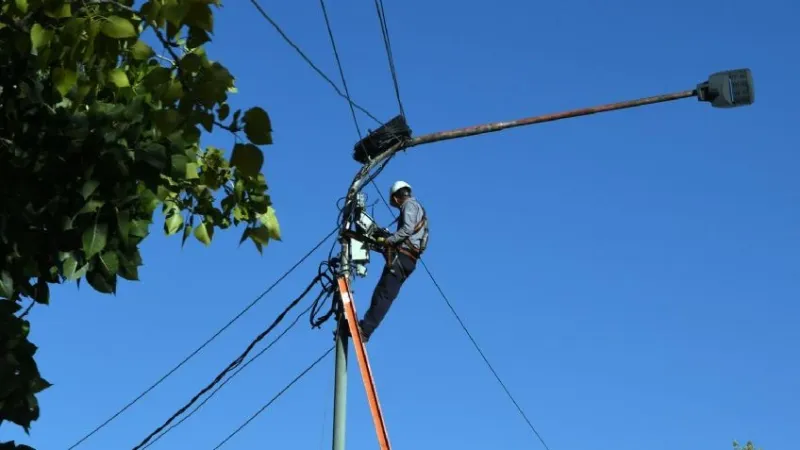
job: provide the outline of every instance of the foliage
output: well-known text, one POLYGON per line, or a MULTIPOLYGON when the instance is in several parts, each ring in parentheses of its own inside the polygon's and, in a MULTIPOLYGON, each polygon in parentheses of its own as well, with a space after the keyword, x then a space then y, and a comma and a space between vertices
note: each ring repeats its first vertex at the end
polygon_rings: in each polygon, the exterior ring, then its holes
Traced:
POLYGON ((733 443, 733 450, 763 450, 763 449, 759 447, 755 447, 753 443, 751 441, 747 441, 747 443, 743 446, 741 446, 738 442, 734 440, 733 443))
POLYGON ((245 223, 241 242, 250 239, 260 251, 271 240, 280 240, 280 230, 261 170, 265 158, 259 146, 272 144, 270 117, 262 108, 231 111, 227 96, 235 91, 233 75, 221 64, 209 59, 202 45, 210 41, 219 0, 148 0, 135 10, 132 0, 10 0, 0 3, 0 256, 0 422, 8 420, 27 429, 39 416, 37 394, 51 385, 40 376, 34 356, 37 347, 27 340, 31 324, 18 314, 25 299, 45 306, 50 300, 50 284, 82 280, 101 293, 116 293, 118 278, 137 281, 142 259, 138 247, 149 234, 155 211, 160 208, 164 215, 163 229, 167 235, 180 234, 184 243, 191 236, 208 246, 217 230, 245 223), (220 149, 200 146, 201 134, 222 127, 234 135, 230 161, 220 149), (161 56, 145 42, 146 35, 164 48, 161 56))

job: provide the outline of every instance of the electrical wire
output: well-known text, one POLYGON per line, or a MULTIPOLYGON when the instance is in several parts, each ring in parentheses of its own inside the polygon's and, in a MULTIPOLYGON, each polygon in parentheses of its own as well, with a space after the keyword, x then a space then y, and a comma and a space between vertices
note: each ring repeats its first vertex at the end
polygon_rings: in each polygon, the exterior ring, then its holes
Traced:
POLYGON ((271 323, 269 327, 259 334, 238 357, 234 360, 222 371, 205 387, 198 392, 192 399, 179 409, 162 424, 141 441, 133 450, 141 449, 145 445, 155 436, 172 423, 172 421, 182 414, 197 401, 200 397, 213 388, 232 370, 241 364, 255 345, 259 342, 275 328, 283 319, 308 293, 319 281, 319 276, 315 276, 313 280, 299 296, 291 302, 277 318, 271 323))
POLYGON ((335 58, 341 78, 346 96, 359 138, 359 140, 363 138, 359 124, 356 115, 352 99, 350 95, 343 69, 343 68, 336 45, 330 22, 324 0, 320 0, 320 3, 330 40, 335 58))
POLYGON ((179 421, 171 425, 141 449, 146 449, 153 445, 159 440, 186 420, 192 416, 200 409, 224 387, 228 383, 253 362, 261 356, 272 347, 296 325, 305 314, 312 310, 315 303, 313 303, 296 316, 294 320, 274 339, 264 348, 239 367, 227 378, 222 382, 190 412, 182 417, 179 421))
POLYGON ((378 16, 388 60, 396 97, 401 115, 405 117, 405 113, 401 99, 397 74, 393 56, 388 28, 383 1, 384 0, 375 0, 375 4, 378 16))
MULTIPOLYGON (((449 309, 481 357, 517 410, 520 415, 534 434, 539 440, 546 450, 550 450, 545 441, 514 397, 489 360, 461 318, 426 264, 420 256, 419 261, 423 267, 449 309)), ((384 204, 394 217, 394 213, 391 209, 390 205, 384 200, 384 204)))
POLYGON ((546 450, 550 450, 543 438, 536 429, 519 404, 515 399, 490 362, 470 332, 461 318, 456 311, 429 269, 423 260, 419 259, 422 265, 437 289, 439 293, 469 339, 495 378, 514 405, 521 416, 539 440, 546 450))
POLYGON ((253 420, 265 410, 297 382, 334 350, 335 346, 334 345, 320 356, 310 365, 299 374, 279 392, 235 430, 216 446, 213 450, 217 450, 220 448, 244 428, 253 420))
POLYGON ((326 81, 332 86, 338 95, 347 100, 351 106, 361 111, 378 124, 382 124, 382 122, 368 111, 364 108, 354 102, 340 90, 333 80, 314 64, 310 59, 285 33, 280 27, 266 12, 256 0, 249 0, 263 17, 266 20, 270 23, 281 36, 308 64, 315 71, 326 81))
POLYGON ((164 375, 105 421, 68 448, 70 450, 75 448, 110 423, 149 393, 173 374, 207 346, 240 318, 255 305, 315 252, 334 234, 339 230, 338 226, 327 235, 285 272, 271 285, 235 316, 209 338, 164 375))

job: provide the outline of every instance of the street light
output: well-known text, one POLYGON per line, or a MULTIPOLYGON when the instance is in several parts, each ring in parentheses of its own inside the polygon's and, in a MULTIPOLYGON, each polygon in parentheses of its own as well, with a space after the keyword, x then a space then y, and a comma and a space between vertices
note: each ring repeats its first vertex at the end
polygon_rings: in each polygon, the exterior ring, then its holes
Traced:
POLYGON ((725 71, 715 73, 710 76, 707 81, 697 85, 697 96, 699 101, 710 102, 713 107, 720 108, 730 108, 751 105, 754 101, 755 94, 751 70, 746 68, 742 69, 725 71))

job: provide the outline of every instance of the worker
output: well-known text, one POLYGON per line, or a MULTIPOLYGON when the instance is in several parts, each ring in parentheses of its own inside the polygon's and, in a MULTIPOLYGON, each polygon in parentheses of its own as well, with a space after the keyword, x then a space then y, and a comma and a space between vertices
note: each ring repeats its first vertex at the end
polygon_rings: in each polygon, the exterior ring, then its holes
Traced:
POLYGON ((398 295, 403 284, 415 270, 417 261, 426 248, 428 239, 428 222, 424 209, 412 193, 411 186, 403 181, 397 181, 390 188, 390 204, 401 211, 396 231, 385 238, 381 237, 376 239, 382 250, 386 263, 373 293, 370 306, 359 324, 363 342, 367 341, 385 317, 391 305, 398 295))

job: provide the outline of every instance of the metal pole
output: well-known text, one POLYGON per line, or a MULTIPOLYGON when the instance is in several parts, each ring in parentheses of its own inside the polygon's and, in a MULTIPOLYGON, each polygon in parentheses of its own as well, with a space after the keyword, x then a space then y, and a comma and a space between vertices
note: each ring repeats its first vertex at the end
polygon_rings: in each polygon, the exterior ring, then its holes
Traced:
POLYGON ((510 121, 490 123, 457 129, 432 133, 414 138, 405 144, 404 148, 435 142, 472 136, 494 132, 516 127, 554 121, 599 113, 624 109, 689 98, 697 95, 697 90, 687 90, 679 92, 608 104, 537 116, 510 121))
MULTIPOLYGON (((342 332, 343 328, 341 320, 337 321, 338 332, 336 334, 335 384, 334 391, 333 439, 332 446, 333 450, 345 450, 346 415, 347 377, 347 361, 348 339, 347 335, 342 332)), ((339 318, 343 317, 340 311, 339 318)))

